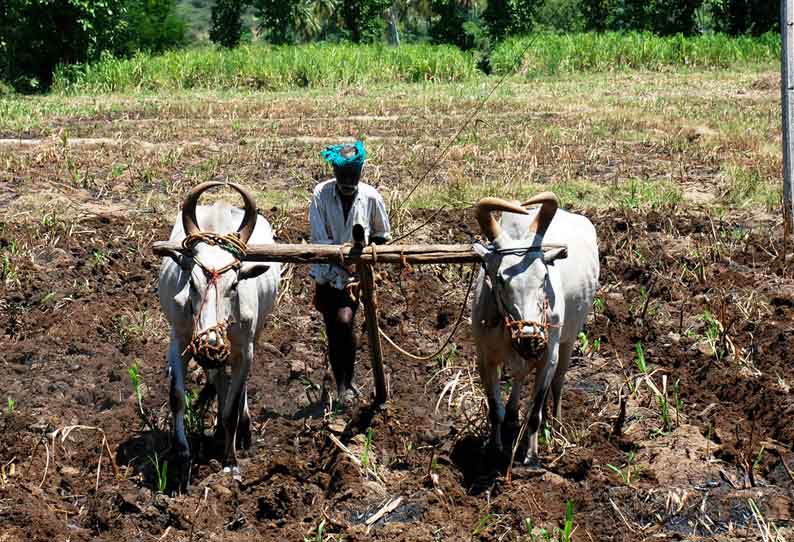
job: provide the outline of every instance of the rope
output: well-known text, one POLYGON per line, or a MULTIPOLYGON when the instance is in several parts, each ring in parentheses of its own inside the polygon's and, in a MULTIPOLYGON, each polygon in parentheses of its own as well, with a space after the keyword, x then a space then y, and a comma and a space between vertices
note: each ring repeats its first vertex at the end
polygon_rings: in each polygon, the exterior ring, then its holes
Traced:
POLYGON ((219 234, 211 232, 201 232, 187 236, 182 243, 183 249, 193 252, 195 245, 201 242, 217 246, 231 254, 236 260, 218 269, 212 268, 204 264, 194 253, 193 260, 203 271, 207 277, 208 281, 199 309, 194 317, 192 338, 183 352, 182 356, 189 352, 204 369, 221 367, 229 359, 231 351, 228 335, 228 326, 232 323, 226 320, 222 321, 202 331, 197 331, 200 316, 208 299, 211 287, 215 289, 216 307, 220 307, 220 293, 218 289, 218 282, 222 274, 232 269, 239 269, 242 260, 247 252, 247 245, 240 238, 238 233, 226 234, 219 234), (209 335, 214 332, 217 337, 217 344, 213 345, 209 343, 209 335))
POLYGON ((442 345, 435 353, 425 356, 421 356, 410 353, 395 343, 380 327, 376 322, 380 336, 384 338, 392 347, 402 354, 412 359, 419 361, 426 361, 434 358, 438 355, 442 353, 449 344, 457 331, 463 319, 467 301, 473 285, 474 279, 474 269, 478 264, 472 266, 468 287, 456 322, 450 334, 442 345))
MULTIPOLYGON (((506 72, 497 82, 486 96, 474 109, 452 138, 451 137, 442 151, 422 176, 413 186, 400 204, 400 206, 404 205, 411 197, 415 191, 426 179, 431 172, 436 168, 453 144, 468 125, 480 112, 485 104, 506 79, 510 73, 506 72)), ((392 242, 395 242, 409 236, 425 226, 432 219, 440 213, 440 209, 427 221, 423 224, 392 242)), ((535 40, 537 36, 533 36, 518 57, 523 61, 524 56, 535 40)))
POLYGON ((240 238, 238 233, 226 234, 219 234, 211 232, 200 232, 200 233, 188 235, 182 242, 183 249, 192 250, 195 245, 201 242, 211 245, 218 246, 230 253, 239 260, 243 260, 247 252, 247 245, 240 238))

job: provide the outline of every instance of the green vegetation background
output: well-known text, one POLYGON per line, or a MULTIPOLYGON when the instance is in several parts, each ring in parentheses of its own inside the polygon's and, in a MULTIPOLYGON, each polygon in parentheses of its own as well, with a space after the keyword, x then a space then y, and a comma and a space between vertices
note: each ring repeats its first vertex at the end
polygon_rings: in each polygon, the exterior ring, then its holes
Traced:
POLYGON ((565 72, 634 69, 664 69, 669 66, 707 68, 773 61, 779 53, 778 2, 765 0, 8 0, 0 4, 0 93, 46 91, 52 87, 63 92, 83 92, 230 87, 268 89, 394 82, 466 80, 482 73, 539 75, 565 72))

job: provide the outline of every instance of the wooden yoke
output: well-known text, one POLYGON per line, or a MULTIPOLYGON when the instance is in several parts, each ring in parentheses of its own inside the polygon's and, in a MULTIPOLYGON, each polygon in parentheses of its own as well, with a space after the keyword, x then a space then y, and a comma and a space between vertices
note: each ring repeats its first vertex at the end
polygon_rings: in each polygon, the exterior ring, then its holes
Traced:
MULTIPOLYGON (((361 300, 365 311, 366 323, 374 382, 375 392, 375 405, 383 404, 387 399, 387 394, 382 354, 382 348, 377 318, 377 300, 374 279, 373 268, 371 264, 360 261, 356 266, 360 281, 361 300)), ((362 227, 358 224, 353 227, 354 246, 351 252, 360 253, 364 247, 364 232, 362 227)))
MULTIPOLYGON (((380 334, 377 321, 377 299, 372 266, 377 263, 402 265, 415 264, 475 263, 483 261, 471 244, 445 245, 397 245, 365 246, 363 227, 356 225, 354 229, 354 246, 346 245, 295 244, 274 244, 248 245, 243 261, 274 262, 289 262, 299 264, 322 263, 332 263, 348 265, 355 264, 360 278, 360 293, 365 312, 375 390, 375 404, 382 404, 387 398, 380 334)), ((163 241, 153 243, 153 253, 158 256, 167 256, 183 250, 181 242, 163 241)), ((540 248, 544 250, 562 248, 566 245, 544 244, 540 248)))

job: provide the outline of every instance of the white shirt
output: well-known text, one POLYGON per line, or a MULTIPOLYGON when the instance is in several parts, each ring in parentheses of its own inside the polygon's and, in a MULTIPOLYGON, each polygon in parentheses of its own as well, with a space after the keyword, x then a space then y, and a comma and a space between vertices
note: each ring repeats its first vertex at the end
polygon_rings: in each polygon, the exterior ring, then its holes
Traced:
MULTIPOLYGON (((390 228, 387 210, 383 198, 375 188, 362 182, 358 182, 358 189, 346 220, 344 214, 341 198, 336 189, 336 180, 332 179, 316 185, 311 201, 309 215, 311 230, 311 242, 315 244, 343 244, 352 242, 352 232, 354 224, 360 224, 364 227, 366 243, 373 237, 390 238, 390 228)), ((309 274, 317 284, 330 284, 338 289, 343 289, 351 276, 337 264, 313 264, 309 274)))

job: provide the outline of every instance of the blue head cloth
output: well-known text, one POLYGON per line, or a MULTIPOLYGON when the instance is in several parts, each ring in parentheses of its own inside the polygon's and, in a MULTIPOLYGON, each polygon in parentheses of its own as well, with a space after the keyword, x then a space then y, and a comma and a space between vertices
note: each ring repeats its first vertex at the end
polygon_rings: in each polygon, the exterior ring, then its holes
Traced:
POLYGON ((321 154, 324 159, 333 166, 335 172, 355 176, 359 176, 366 158, 366 151, 364 148, 363 142, 359 140, 355 142, 354 146, 356 153, 349 156, 343 156, 342 151, 350 145, 342 144, 327 147, 321 154))

